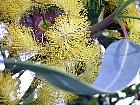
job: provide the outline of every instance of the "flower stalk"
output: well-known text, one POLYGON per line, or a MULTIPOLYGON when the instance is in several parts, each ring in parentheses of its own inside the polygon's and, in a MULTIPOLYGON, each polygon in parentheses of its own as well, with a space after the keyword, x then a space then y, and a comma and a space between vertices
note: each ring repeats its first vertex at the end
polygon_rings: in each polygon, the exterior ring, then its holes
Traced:
POLYGON ((124 26, 123 21, 117 18, 118 22, 122 29, 126 40, 128 40, 128 35, 125 25, 124 26))
POLYGON ((94 40, 95 39, 99 36, 95 33, 99 33, 97 32, 104 30, 109 24, 110 26, 111 22, 112 24, 116 16, 117 12, 118 11, 114 11, 113 13, 100 22, 96 24, 91 27, 91 36, 94 40))
MULTIPOLYGON (((127 7, 127 6, 133 2, 135 1, 133 0, 127 0, 127 1, 123 3, 111 14, 100 22, 96 24, 91 27, 91 38, 95 39, 99 37, 100 34, 97 33, 103 30, 112 23, 113 23, 113 22, 117 16, 119 19, 119 16, 121 12, 122 10, 123 12, 123 9, 127 7)), ((130 18, 132 18, 131 16, 130 18)))

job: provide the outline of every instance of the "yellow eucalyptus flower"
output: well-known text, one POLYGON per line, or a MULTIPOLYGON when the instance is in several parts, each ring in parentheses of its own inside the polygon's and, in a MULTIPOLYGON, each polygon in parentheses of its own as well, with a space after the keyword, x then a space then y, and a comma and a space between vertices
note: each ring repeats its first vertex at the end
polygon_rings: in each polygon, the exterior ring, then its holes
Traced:
MULTIPOLYGON (((123 21, 126 27, 128 28, 129 32, 129 36, 130 40, 138 44, 140 44, 140 40, 139 29, 140 20, 129 18, 123 18, 123 21)), ((140 14, 137 8, 135 3, 132 3, 126 7, 122 12, 122 14, 132 16, 140 17, 140 14)), ((116 5, 116 0, 110 0, 108 1, 112 3, 109 5, 116 5)), ((127 0, 123 0, 125 1, 127 0)))
POLYGON ((100 45, 96 44, 95 43, 90 41, 90 35, 88 29, 89 23, 85 21, 87 20, 85 18, 72 16, 68 17, 67 15, 65 16, 60 16, 56 19, 56 23, 50 28, 50 30, 45 33, 46 39, 47 39, 47 43, 42 51, 41 55, 43 55, 47 57, 46 62, 44 58, 43 61, 44 61, 51 66, 57 67, 67 71, 69 73, 71 73, 77 76, 83 73, 84 75, 84 71, 88 70, 91 71, 94 76, 91 77, 92 79, 88 81, 93 81, 97 75, 102 54, 101 55, 101 50, 100 45), (81 65, 79 65, 79 63, 84 63, 81 65), (79 71, 83 69, 83 71, 79 71), (77 70, 76 68, 77 65, 77 70), (46 52, 45 50, 46 48, 46 52))
POLYGON ((87 4, 88 0, 81 0, 81 1, 85 7, 87 4))
POLYGON ((13 52, 16 52, 16 54, 26 52, 37 52, 38 48, 37 45, 33 39, 31 35, 31 31, 33 30, 30 29, 25 27, 18 24, 9 24, 8 26, 7 24, 8 36, 7 34, 1 43, 2 48, 6 49, 13 52))
POLYGON ((62 103, 66 105, 67 105, 67 103, 72 101, 78 98, 79 97, 73 94, 74 93, 67 92, 58 88, 53 85, 49 83, 47 83, 39 90, 37 99, 33 102, 28 105, 54 105, 60 103, 64 102, 62 103))
POLYGON ((140 45, 140 22, 136 23, 135 23, 133 27, 130 29, 130 34, 129 32, 130 36, 130 40, 131 40, 136 43, 140 45))
POLYGON ((122 34, 115 30, 107 30, 107 31, 109 35, 109 37, 114 37, 118 39, 123 39, 125 38, 121 35, 122 34))
MULTIPOLYGON (((16 53, 29 52, 37 52, 38 56, 34 57, 35 61, 39 61, 45 64, 59 68, 59 70, 62 70, 67 73, 72 75, 81 80, 83 80, 89 83, 92 83, 95 79, 98 74, 98 72, 102 56, 100 45, 95 43, 91 41, 90 36, 89 25, 90 27, 90 22, 87 21, 87 17, 80 15, 79 13, 83 8, 83 4, 77 0, 34 0, 34 3, 39 3, 42 5, 55 5, 65 11, 64 12, 61 16, 56 17, 55 24, 54 24, 46 31, 44 35, 46 40, 42 44, 41 42, 42 47, 38 49, 37 45, 33 39, 32 34, 30 29, 22 26, 18 24, 14 24, 8 25, 8 30, 9 34, 7 35, 3 41, 4 45, 3 44, 3 48, 6 48, 11 51, 16 51, 16 53)), ((65 104, 66 102, 75 100, 78 96, 72 93, 67 92, 56 87, 48 83, 46 83, 46 84, 39 92, 39 97, 32 103, 30 104, 35 105, 51 105, 56 103, 60 100, 64 100, 65 104)), ((18 16, 14 15, 17 11, 12 14, 6 10, 11 10, 7 6, 5 13, 7 12, 11 18, 16 19, 23 14, 25 9, 27 10, 27 8, 25 8, 22 12, 17 14, 18 16)), ((21 2, 21 8, 17 9, 19 10, 23 7, 21 2)), ((18 5, 20 4, 15 4, 18 5)))
MULTIPOLYGON (((101 61, 102 55, 100 45, 95 43, 91 41, 90 36, 89 27, 89 23, 86 19, 86 17, 78 16, 77 17, 68 15, 62 15, 57 18, 55 24, 51 27, 49 29, 45 34, 46 39, 46 43, 39 52, 40 56, 37 58, 39 62, 40 61, 56 68, 56 70, 62 70, 67 73, 71 74, 76 78, 83 80, 91 84, 96 78, 98 74, 99 66, 101 61), (39 57, 41 56, 42 58, 39 57)), ((35 104, 42 105, 50 105, 56 103, 61 100, 63 100, 67 105, 67 102, 71 102, 78 98, 78 96, 72 93, 64 91, 51 85, 48 82, 45 87, 42 88, 39 96, 33 105, 35 104)))
MULTIPOLYGON (((136 4, 133 3, 129 5, 123 10, 123 14, 131 16, 138 16, 139 18, 140 14, 140 12, 139 14, 137 7, 136 9, 136 4)), ((130 29, 134 26, 134 24, 138 22, 139 24, 140 21, 135 19, 125 18, 124 17, 124 21, 127 27, 130 29)))
POLYGON ((0 104, 3 105, 15 105, 17 100, 16 101, 17 97, 17 95, 16 88, 17 90, 16 83, 16 82, 13 78, 12 80, 12 76, 9 74, 5 74, 1 72, 0 73, 0 104))
MULTIPOLYGON (((129 36, 130 40, 138 44, 140 44, 140 38, 139 31, 140 33, 139 28, 140 20, 127 18, 124 18, 123 20, 126 26, 129 30, 129 36)), ((136 5, 133 3, 129 5, 123 12, 123 14, 127 15, 140 17, 140 14, 137 8, 136 9, 136 5)))
POLYGON ((116 7, 117 1, 115 0, 108 0, 108 4, 107 7, 106 7, 109 12, 113 12, 113 11, 116 7))
POLYGON ((1 18, 9 20, 14 20, 15 21, 21 17, 22 15, 23 17, 23 15, 32 5, 32 0, 0 0, 0 10, 1 18))
POLYGON ((44 4, 45 5, 49 5, 50 4, 55 5, 60 8, 63 9, 66 14, 77 16, 82 9, 84 8, 82 3, 80 2, 78 1, 80 0, 34 0, 35 2, 44 4))

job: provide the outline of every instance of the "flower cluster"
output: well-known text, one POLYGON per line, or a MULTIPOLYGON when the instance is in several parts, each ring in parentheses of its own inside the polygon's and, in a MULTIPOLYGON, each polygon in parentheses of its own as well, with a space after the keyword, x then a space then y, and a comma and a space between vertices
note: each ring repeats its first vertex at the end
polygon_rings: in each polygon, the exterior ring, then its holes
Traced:
POLYGON ((7 74, 0 72, 0 104, 3 105, 15 105, 17 101, 18 100, 14 100, 17 99, 18 95, 17 97, 17 93, 16 89, 17 91, 16 80, 12 79, 12 76, 9 74, 7 74))
MULTIPOLYGON (((140 33, 139 29, 140 25, 140 20, 136 19, 128 18, 123 18, 123 21, 125 25, 128 30, 129 34, 129 39, 134 42, 138 44, 140 44, 140 38, 139 33, 140 33)), ((139 11, 134 1, 133 3, 132 3, 125 8, 122 12, 123 15, 134 16, 139 17, 140 15, 139 11)), ((117 7, 117 1, 115 0, 109 0, 108 3, 109 3, 108 8, 109 11, 112 12, 114 12, 111 10, 115 10, 117 7)), ((127 0, 124 0, 121 2, 125 2, 127 0)))
MULTIPOLYGON (((1 5, 0 6, 0 10, 1 18, 7 25, 8 34, 5 37, 1 42, 2 49, 7 49, 14 57, 18 56, 22 53, 27 52, 33 53, 36 55, 30 59, 31 61, 40 62, 47 65, 52 66, 69 74, 73 75, 77 78, 85 81, 89 83, 93 82, 98 74, 99 64, 100 66, 102 56, 101 49, 99 44, 94 42, 90 37, 90 23, 87 18, 85 14, 80 13, 84 8, 84 4, 78 0, 20 0, 6 0, 4 1, 0 0, 1 5), (52 8, 57 7, 53 12, 48 12, 50 8, 54 9, 52 8)), ((46 82, 46 85, 40 90, 38 98, 33 103, 40 105, 44 105, 56 103, 60 99, 66 102, 74 100, 77 96, 76 95, 59 89, 53 86, 46 82)))
MULTIPOLYGON (((126 18, 128 19, 124 19, 124 22, 129 30, 129 32, 130 36, 129 36, 131 41, 132 41, 140 45, 140 38, 139 33, 140 33, 139 29, 140 25, 140 20, 134 19, 130 19, 126 18)), ((137 8, 136 9, 136 4, 131 4, 124 10, 124 14, 130 15, 131 16, 135 16, 139 17, 140 15, 140 14, 137 8)))

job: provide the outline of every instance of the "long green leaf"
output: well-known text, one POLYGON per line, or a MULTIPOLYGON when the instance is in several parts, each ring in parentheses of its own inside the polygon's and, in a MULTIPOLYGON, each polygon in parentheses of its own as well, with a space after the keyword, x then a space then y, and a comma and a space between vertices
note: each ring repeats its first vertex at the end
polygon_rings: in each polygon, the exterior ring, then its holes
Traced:
POLYGON ((119 15, 116 17, 123 18, 127 18, 136 19, 140 20, 140 17, 135 16, 123 15, 119 15))
POLYGON ((106 1, 102 0, 88 0, 88 8, 87 6, 89 20, 91 21, 92 25, 97 23, 98 21, 99 15, 100 15, 104 5, 104 2, 106 1))
POLYGON ((31 83, 34 83, 30 85, 30 86, 27 91, 26 91, 24 95, 21 99, 20 101, 22 102, 22 105, 26 105, 34 101, 34 97, 36 92, 37 87, 40 83, 40 82, 36 82, 37 80, 39 79, 36 77, 32 80, 34 81, 31 83), (33 85, 35 83, 35 81, 36 83, 36 85, 33 85))
POLYGON ((120 14, 122 10, 128 6, 130 4, 136 0, 127 0, 127 1, 121 4, 117 10, 117 14, 120 14))
POLYGON ((91 86, 82 81, 80 81, 75 78, 71 75, 69 75, 63 72, 60 72, 60 70, 55 70, 55 69, 48 66, 38 65, 30 62, 26 62, 18 61, 10 59, 5 59, 4 63, 11 65, 16 65, 24 68, 25 69, 29 69, 34 72, 38 75, 42 77, 44 79, 61 88, 67 91, 73 92, 77 94, 91 96, 97 94, 105 93, 104 91, 91 86))

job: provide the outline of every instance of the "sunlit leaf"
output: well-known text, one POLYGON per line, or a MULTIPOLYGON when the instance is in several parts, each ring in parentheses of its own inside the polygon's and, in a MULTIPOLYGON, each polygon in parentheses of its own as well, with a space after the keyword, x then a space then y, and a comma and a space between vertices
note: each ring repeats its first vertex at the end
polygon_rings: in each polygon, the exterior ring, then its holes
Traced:
POLYGON ((107 49, 105 53, 104 58, 101 65, 100 72, 96 80, 93 84, 93 86, 105 91, 111 92, 119 90, 121 90, 127 87, 128 85, 133 79, 136 75, 140 67, 140 60, 139 62, 140 56, 140 46, 126 40, 121 40, 116 42, 115 42, 110 45, 107 49))

